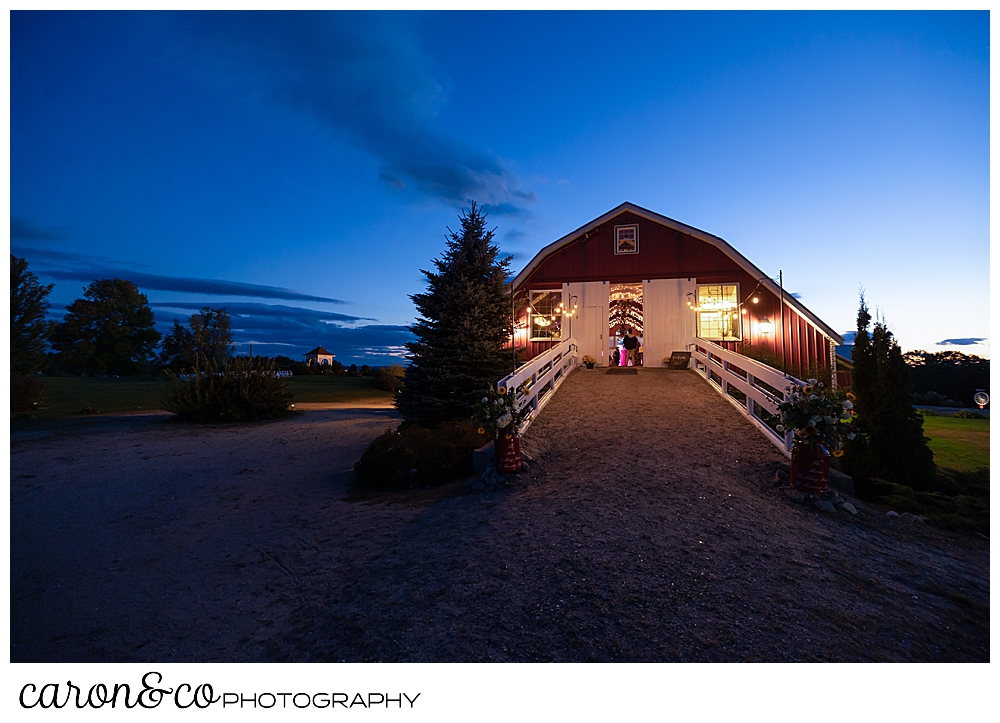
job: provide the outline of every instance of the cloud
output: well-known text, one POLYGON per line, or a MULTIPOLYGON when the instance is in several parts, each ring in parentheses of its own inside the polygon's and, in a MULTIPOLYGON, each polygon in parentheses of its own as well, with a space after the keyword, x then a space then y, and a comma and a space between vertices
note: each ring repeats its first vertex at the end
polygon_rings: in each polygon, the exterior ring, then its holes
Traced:
POLYGON ((290 289, 271 286, 221 280, 169 276, 119 269, 93 267, 73 270, 45 269, 37 271, 37 275, 63 280, 74 280, 90 282, 98 278, 121 278, 131 281, 142 289, 227 296, 239 296, 343 304, 348 302, 331 298, 306 294, 290 289))
POLYGON ((372 319, 301 307, 250 302, 223 303, 203 302, 152 302, 158 330, 167 333, 174 319, 184 324, 192 312, 205 306, 224 307, 230 314, 234 344, 243 352, 253 343, 256 352, 271 355, 283 355, 298 359, 315 346, 321 345, 330 350, 343 362, 378 364, 398 363, 405 352, 404 344, 415 338, 406 326, 370 324, 360 326, 356 323, 372 319))
POLYGON ((154 308, 197 311, 206 306, 217 308, 225 307, 233 319, 233 325, 243 325, 242 319, 253 319, 257 323, 278 319, 285 323, 295 324, 310 328, 319 328, 319 324, 332 323, 354 323, 360 321, 374 321, 374 319, 300 307, 249 302, 188 302, 171 301, 167 302, 154 302, 149 305, 154 308))
POLYGON ((19 239, 30 242, 35 241, 59 241, 71 238, 71 235, 65 230, 54 227, 42 227, 38 226, 33 222, 25 218, 11 217, 10 222, 10 235, 11 239, 19 239))
POLYGON ((966 346, 979 344, 987 340, 988 338, 978 337, 976 338, 961 338, 947 339, 937 342, 937 346, 966 346))
POLYGON ((198 46, 221 64, 221 75, 244 85, 248 94, 265 93, 315 117, 336 135, 345 138, 377 157, 383 163, 379 178, 398 190, 410 184, 417 192, 461 207, 474 199, 498 215, 523 214, 526 206, 537 201, 536 193, 520 188, 519 178, 494 154, 451 137, 439 127, 438 112, 445 102, 445 90, 403 18, 390 14, 347 12, 321 13, 198 12, 179 16, 198 46))
POLYGON ((39 260, 47 268, 59 268, 63 270, 74 267, 97 268, 104 267, 110 264, 120 264, 127 267, 138 268, 151 268, 147 265, 101 257, 90 256, 76 253, 33 247, 26 247, 19 244, 12 244, 11 254, 24 256, 31 264, 39 260))

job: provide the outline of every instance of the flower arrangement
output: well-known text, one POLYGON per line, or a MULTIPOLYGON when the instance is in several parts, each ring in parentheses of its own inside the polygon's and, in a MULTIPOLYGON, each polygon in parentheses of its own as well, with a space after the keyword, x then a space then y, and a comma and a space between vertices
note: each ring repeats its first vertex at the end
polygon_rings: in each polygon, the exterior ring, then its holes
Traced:
POLYGON ((584 364, 596 364, 596 358, 589 354, 583 356, 581 360, 584 364))
POLYGON ((853 427, 853 410, 854 394, 827 390, 822 382, 810 378, 805 384, 794 383, 785 387, 788 397, 786 401, 779 405, 780 421, 776 429, 782 433, 787 429, 793 430, 795 443, 812 446, 822 443, 834 457, 842 457, 845 441, 857 437, 853 427))
POLYGON ((517 392, 524 394, 528 392, 528 383, 524 382, 519 388, 501 386, 496 389, 490 389, 480 402, 475 405, 472 419, 480 424, 478 434, 492 433, 494 440, 502 436, 509 439, 516 435, 523 421, 531 416, 532 410, 529 404, 518 405, 517 392))

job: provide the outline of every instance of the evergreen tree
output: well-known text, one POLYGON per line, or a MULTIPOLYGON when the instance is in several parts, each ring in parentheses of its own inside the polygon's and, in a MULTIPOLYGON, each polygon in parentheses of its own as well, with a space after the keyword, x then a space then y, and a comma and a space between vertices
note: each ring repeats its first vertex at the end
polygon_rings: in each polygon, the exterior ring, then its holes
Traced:
POLYGON ((922 419, 911 406, 911 385, 908 369, 899 346, 883 321, 877 321, 869 334, 871 318, 862 293, 858 316, 858 331, 853 350, 852 390, 856 397, 855 405, 857 429, 861 434, 848 448, 844 459, 849 472, 861 481, 878 478, 920 490, 934 490, 936 471, 932 453, 922 432, 922 419))
POLYGON ((492 242, 495 230, 486 231, 486 214, 473 203, 471 209, 462 213, 460 233, 449 230, 446 250, 442 258, 433 260, 437 272, 421 271, 427 278, 428 292, 410 296, 421 315, 412 329, 418 340, 408 343, 410 366, 406 373, 406 383, 397 396, 396 405, 407 421, 430 425, 446 420, 470 418, 474 404, 480 400, 485 392, 509 371, 510 352, 503 350, 511 335, 510 299, 504 287, 511 258, 499 258, 499 250, 492 242))
POLYGON ((154 328, 154 318, 146 296, 140 293, 133 282, 115 278, 96 280, 87 287, 83 297, 67 307, 68 313, 53 333, 52 344, 59 354, 59 360, 70 368, 93 374, 124 375, 137 373, 151 359, 153 350, 162 336, 154 328))
POLYGON ((45 363, 46 338, 48 333, 48 325, 44 319, 49 306, 47 298, 53 286, 39 284, 37 277, 28 270, 27 260, 11 255, 10 315, 11 327, 11 372, 17 374, 28 374, 41 370, 45 363))

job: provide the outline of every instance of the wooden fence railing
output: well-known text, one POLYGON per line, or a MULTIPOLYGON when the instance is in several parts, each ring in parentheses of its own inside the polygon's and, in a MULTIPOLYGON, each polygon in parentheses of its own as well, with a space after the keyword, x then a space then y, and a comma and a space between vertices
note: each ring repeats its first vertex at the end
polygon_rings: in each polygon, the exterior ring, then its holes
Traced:
POLYGON ((787 456, 791 456, 793 436, 790 431, 780 432, 775 428, 779 422, 779 406, 786 398, 784 388, 789 382, 802 383, 798 380, 762 363, 707 341, 700 339, 687 347, 692 351, 692 366, 714 388, 737 409, 787 456))
POLYGON ((522 423, 519 434, 523 434, 531 424, 532 418, 536 417, 568 375, 578 363, 577 342, 575 338, 570 338, 551 348, 543 354, 523 365, 511 374, 499 381, 497 386, 518 388, 527 381, 527 390, 523 393, 519 390, 517 394, 518 406, 531 405, 534 414, 522 423))

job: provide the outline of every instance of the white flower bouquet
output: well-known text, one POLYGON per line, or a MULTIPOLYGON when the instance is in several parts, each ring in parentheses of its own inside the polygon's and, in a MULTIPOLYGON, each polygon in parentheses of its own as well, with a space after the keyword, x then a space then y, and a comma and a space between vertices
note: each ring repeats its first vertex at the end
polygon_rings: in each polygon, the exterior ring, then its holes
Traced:
POLYGON ((518 392, 523 397, 529 388, 526 382, 516 389, 503 387, 489 390, 479 403, 474 406, 474 413, 472 419, 480 424, 479 433, 484 434, 490 432, 495 439, 503 436, 509 439, 517 434, 523 421, 529 418, 532 412, 531 407, 525 402, 518 400, 518 392))
POLYGON ((793 431, 795 443, 808 445, 823 444, 835 458, 842 456, 845 442, 856 437, 853 425, 854 414, 853 407, 854 395, 826 389, 824 383, 810 378, 804 385, 796 383, 786 386, 787 400, 779 405, 780 419, 777 430, 782 433, 789 429, 793 431))

